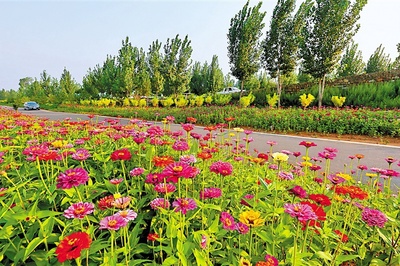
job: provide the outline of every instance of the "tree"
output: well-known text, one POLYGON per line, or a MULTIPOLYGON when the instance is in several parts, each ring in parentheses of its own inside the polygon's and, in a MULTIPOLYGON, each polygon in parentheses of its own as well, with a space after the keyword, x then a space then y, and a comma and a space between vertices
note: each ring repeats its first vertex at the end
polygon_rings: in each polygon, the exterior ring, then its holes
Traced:
POLYGON ((400 43, 397 44, 397 49, 398 55, 395 59, 391 67, 393 69, 400 69, 400 43))
POLYGON ((282 91, 282 82, 281 75, 286 75, 293 71, 296 65, 297 43, 298 39, 295 25, 295 21, 292 15, 295 8, 295 0, 278 0, 277 4, 274 9, 269 31, 267 31, 265 39, 263 43, 263 51, 262 58, 265 68, 272 77, 277 79, 278 109, 280 106, 280 99, 282 91))
POLYGON ((208 72, 208 87, 211 93, 215 93, 221 89, 222 89, 224 81, 223 78, 223 73, 219 66, 218 60, 218 56, 214 55, 212 58, 211 64, 210 64, 208 72))
POLYGON ((358 44, 351 42, 349 46, 347 46, 346 50, 342 57, 339 68, 338 69, 338 75, 339 77, 343 77, 362 74, 364 71, 365 67, 365 63, 363 62, 362 53, 358 48, 358 44))
POLYGON ((134 86, 135 64, 136 56, 137 52, 137 48, 133 47, 129 40, 127 36, 125 40, 126 41, 122 41, 122 46, 118 52, 117 62, 119 70, 118 73, 118 80, 114 81, 119 85, 121 91, 120 94, 124 97, 128 97, 132 94, 134 86))
POLYGON ((76 92, 79 90, 79 86, 72 77, 69 71, 65 68, 64 69, 60 79, 60 94, 58 98, 61 102, 64 101, 72 102, 74 101, 76 96, 76 92))
POLYGON ((229 31, 227 36, 228 38, 228 55, 231 73, 235 77, 240 81, 241 90, 243 90, 244 82, 250 78, 253 74, 257 72, 260 66, 261 44, 260 40, 264 26, 263 20, 265 16, 266 12, 260 12, 262 2, 259 2, 257 6, 249 9, 249 1, 247 1, 242 10, 231 19, 229 31))
POLYGON ((372 73, 376 72, 387 71, 390 69, 391 65, 391 60, 388 54, 384 54, 384 48, 381 43, 370 57, 368 61, 365 69, 366 73, 372 73))
POLYGON ((173 94, 176 96, 181 93, 188 92, 191 75, 191 57, 192 51, 191 42, 186 35, 184 40, 181 40, 178 35, 173 39, 168 39, 164 47, 163 74, 165 81, 165 91, 167 95, 173 94))
POLYGON ((203 65, 200 62, 196 61, 193 66, 192 69, 191 79, 189 84, 191 92, 197 95, 201 95, 207 93, 209 89, 208 88, 207 80, 208 70, 208 65, 206 61, 203 65))
POLYGON ((150 74, 151 86, 151 91, 157 95, 158 95, 163 92, 164 86, 164 78, 162 75, 162 64, 163 60, 161 52, 160 52, 162 43, 157 40, 153 41, 149 48, 149 51, 147 55, 149 74, 150 74))
POLYGON ((151 92, 151 80, 146 59, 146 54, 142 47, 138 52, 136 60, 135 69, 134 88, 136 92, 140 95, 145 96, 149 96, 151 92))
POLYGON ((326 75, 332 72, 339 61, 341 55, 359 28, 357 22, 360 16, 360 12, 366 4, 368 0, 357 0, 353 1, 349 0, 310 0, 306 13, 305 20, 305 24, 301 32, 302 33, 300 45, 300 56, 303 60, 302 65, 304 72, 313 76, 318 82, 318 107, 322 108, 322 100, 325 87, 326 75))

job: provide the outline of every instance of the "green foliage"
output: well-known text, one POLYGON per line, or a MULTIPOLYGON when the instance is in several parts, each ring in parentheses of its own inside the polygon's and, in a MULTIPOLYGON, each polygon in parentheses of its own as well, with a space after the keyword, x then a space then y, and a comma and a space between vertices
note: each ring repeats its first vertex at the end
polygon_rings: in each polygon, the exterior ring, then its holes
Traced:
POLYGON ((213 101, 213 99, 212 95, 207 95, 204 100, 205 100, 206 104, 210 105, 213 101))
POLYGON ((390 69, 391 65, 391 60, 389 55, 384 53, 384 48, 381 43, 378 47, 370 57, 368 61, 365 69, 366 73, 373 73, 377 72, 386 71, 390 69))
POLYGON ((187 106, 189 102, 184 95, 178 95, 174 100, 175 106, 178 107, 183 107, 187 106))
POLYGON ((305 25, 302 29, 302 35, 300 45, 300 55, 303 60, 302 65, 302 70, 306 73, 311 74, 314 78, 319 80, 318 103, 319 109, 322 105, 322 100, 324 92, 326 75, 332 72, 340 59, 340 56, 358 30, 356 23, 360 17, 360 13, 367 2, 366 0, 358 0, 354 1, 346 0, 341 1, 333 0, 310 0, 307 9, 305 19, 305 25))
POLYGON ((232 98, 232 95, 228 94, 215 94, 213 97, 213 101, 215 105, 221 106, 229 104, 232 98))
POLYGON ((261 50, 261 43, 260 39, 264 25, 263 20, 265 16, 266 12, 260 12, 262 2, 260 2, 254 7, 249 7, 249 0, 242 9, 242 10, 231 19, 228 35, 228 55, 231 72, 233 76, 240 80, 242 84, 241 88, 243 88, 243 83, 259 69, 261 50))
POLYGON ((143 99, 140 99, 138 104, 140 108, 141 107, 146 107, 147 105, 147 100, 145 98, 141 98, 143 99))
POLYGON ((196 96, 195 99, 195 105, 198 107, 202 106, 205 100, 203 95, 202 97, 200 94, 200 96, 196 96))
POLYGON ((131 103, 129 98, 124 98, 123 101, 123 103, 122 103, 124 107, 129 107, 131 103))
POLYGON ((337 72, 339 77, 343 77, 362 74, 364 72, 365 64, 362 57, 362 52, 358 50, 358 45, 353 42, 351 42, 347 47, 345 52, 340 62, 340 65, 337 72))

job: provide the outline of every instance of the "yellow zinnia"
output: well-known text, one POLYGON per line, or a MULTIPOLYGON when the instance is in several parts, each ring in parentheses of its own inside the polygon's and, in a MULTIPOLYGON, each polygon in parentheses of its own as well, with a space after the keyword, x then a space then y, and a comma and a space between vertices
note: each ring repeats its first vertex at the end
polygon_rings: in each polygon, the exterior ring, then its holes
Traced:
POLYGON ((274 160, 275 161, 284 162, 288 160, 289 158, 290 157, 286 154, 278 152, 276 152, 272 154, 272 156, 274 160))
POLYGON ((247 211, 246 211, 240 214, 239 220, 243 223, 250 227, 257 227, 263 225, 264 221, 265 220, 261 218, 261 216, 260 212, 251 210, 247 211))

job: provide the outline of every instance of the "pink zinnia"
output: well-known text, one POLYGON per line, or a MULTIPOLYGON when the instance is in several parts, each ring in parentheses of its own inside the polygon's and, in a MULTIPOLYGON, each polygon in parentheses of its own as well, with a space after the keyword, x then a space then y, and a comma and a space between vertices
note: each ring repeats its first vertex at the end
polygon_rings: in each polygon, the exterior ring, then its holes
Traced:
POLYGON ((270 266, 277 266, 279 265, 279 261, 273 256, 268 254, 265 256, 265 260, 267 264, 265 265, 270 266))
POLYGON ((182 214, 186 215, 187 211, 196 209, 197 207, 197 205, 194 199, 188 198, 177 198, 172 204, 173 207, 175 207, 175 212, 179 212, 179 210, 182 214))
POLYGON ((99 229, 117 230, 122 227, 126 226, 127 224, 127 220, 126 220, 120 215, 114 215, 110 216, 107 216, 100 221, 100 225, 99 229))
POLYGON ((222 193, 221 189, 217 188, 205 188, 204 190, 200 191, 200 199, 208 199, 217 198, 221 197, 222 193))
POLYGON ((124 209, 129 206, 129 205, 131 198, 129 197, 121 197, 116 199, 115 199, 113 203, 111 204, 115 207, 119 209, 124 209))
POLYGON ((377 226, 381 228, 383 228, 388 219, 387 218, 382 212, 376 209, 372 209, 365 207, 361 215, 362 216, 362 220, 368 224, 370 226, 377 226))
POLYGON ((91 156, 88 150, 84 149, 77 149, 76 152, 71 155, 71 156, 74 160, 83 161, 87 159, 91 156))
POLYGON ((57 179, 57 188, 66 189, 70 189, 70 188, 78 186, 87 182, 89 178, 88 173, 82 168, 75 168, 73 169, 69 169, 64 172, 65 173, 60 173, 57 179))
POLYGON ((281 171, 278 173, 278 177, 284 180, 293 180, 294 178, 293 173, 285 171, 281 171))
POLYGON ((93 213, 94 209, 94 204, 87 202, 80 202, 72 204, 68 209, 65 210, 63 215, 67 218, 73 218, 82 219, 87 215, 93 213))
POLYGON ((159 184, 155 185, 154 190, 158 192, 159 193, 164 193, 162 194, 170 193, 174 192, 176 189, 175 185, 167 183, 168 184, 162 183, 157 183, 159 184))
POLYGON ((166 179, 167 182, 170 182, 177 183, 179 178, 192 178, 196 176, 199 172, 200 171, 196 168, 191 166, 183 162, 174 162, 174 163, 167 165, 162 172, 162 174, 166 179))
POLYGON ((131 176, 139 176, 144 173, 144 169, 142 168, 135 168, 131 170, 130 173, 131 176))
POLYGON ((187 124, 181 124, 182 128, 187 132, 189 132, 193 130, 194 129, 194 125, 189 123, 185 123, 187 124))
POLYGON ((345 179, 335 174, 329 174, 327 178, 334 184, 336 184, 334 185, 340 184, 346 181, 345 179))
POLYGON ((210 171, 216 173, 216 174, 220 174, 223 176, 227 176, 231 174, 233 170, 233 166, 228 162, 216 161, 218 162, 214 162, 210 167, 210 171))
POLYGON ((320 158, 332 160, 333 159, 336 157, 336 154, 332 152, 324 151, 320 152, 319 151, 318 155, 320 158))
POLYGON ((299 187, 298 185, 294 187, 289 190, 290 193, 300 198, 306 198, 308 196, 306 191, 300 186, 299 187))
POLYGON ((190 148, 187 142, 185 141, 178 141, 180 140, 176 141, 172 146, 172 150, 173 149, 177 151, 186 151, 190 149, 190 148))
POLYGON ((222 212, 220 216, 220 220, 222 224, 224 229, 227 230, 235 230, 236 228, 236 224, 234 218, 227 212, 222 212))
POLYGON ((245 224, 241 222, 237 222, 235 226, 237 231, 241 234, 245 234, 248 233, 249 229, 249 227, 245 224))
POLYGON ((153 200, 150 203, 151 208, 155 210, 160 209, 169 209, 170 207, 170 202, 167 200, 163 198, 157 198, 153 200))
POLYGON ((111 179, 109 182, 114 185, 117 185, 121 183, 122 181, 123 183, 123 178, 113 178, 115 179, 111 179))
POLYGON ((116 215, 119 215, 120 216, 127 221, 135 220, 137 217, 137 213, 132 210, 123 210, 119 211, 116 215))
POLYGON ((318 218, 311 206, 304 204, 297 203, 293 204, 287 204, 284 204, 285 212, 289 214, 291 217, 296 218, 300 221, 317 220, 318 218))

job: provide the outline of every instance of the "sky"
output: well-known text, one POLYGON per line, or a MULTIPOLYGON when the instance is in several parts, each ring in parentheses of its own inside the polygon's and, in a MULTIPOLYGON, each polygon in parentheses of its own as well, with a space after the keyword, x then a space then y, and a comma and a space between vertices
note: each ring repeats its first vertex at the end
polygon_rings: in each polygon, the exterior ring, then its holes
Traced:
MULTIPOLYGON (((102 65, 108 55, 117 55, 124 39, 128 36, 133 46, 147 50, 153 41, 158 40, 165 44, 168 38, 172 39, 178 34, 182 40, 187 34, 193 48, 192 57, 193 62, 210 63, 213 55, 217 55, 220 66, 225 74, 230 72, 227 53, 227 35, 230 25, 230 21, 244 6, 246 0, 137 0, 100 0, 43 0, 39 1, 29 0, 0 0, 0 89, 18 89, 19 79, 26 77, 39 78, 44 69, 50 76, 59 79, 65 67, 80 85, 84 76, 98 64, 102 65)), ((400 42, 398 11, 400 10, 400 0, 368 0, 368 4, 364 7, 359 21, 360 29, 354 38, 366 61, 381 43, 385 49, 385 53, 393 59, 397 56, 396 44, 400 42)), ((268 29, 276 0, 264 0, 260 11, 266 11, 264 34, 268 29)), ((260 1, 250 0, 250 6, 254 6, 260 1)), ((297 1, 298 6, 302 1, 297 1)))

